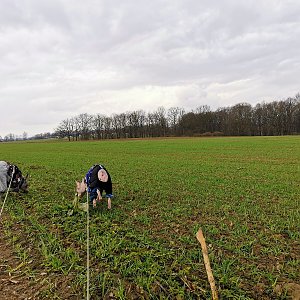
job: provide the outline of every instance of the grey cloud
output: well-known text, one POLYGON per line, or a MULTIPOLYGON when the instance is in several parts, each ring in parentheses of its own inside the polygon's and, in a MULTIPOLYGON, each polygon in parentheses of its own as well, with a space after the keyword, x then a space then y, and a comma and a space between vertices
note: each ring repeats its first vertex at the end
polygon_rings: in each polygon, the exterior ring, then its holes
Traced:
POLYGON ((296 1, 221 1, 172 0, 136 1, 132 0, 116 1, 78 1, 56 0, 50 1, 28 0, 23 2, 3 0, 0 4, 0 103, 5 103, 7 111, 16 113, 15 106, 23 109, 16 117, 18 124, 5 119, 1 120, 0 136, 10 132, 20 132, 19 128, 24 126, 41 133, 51 123, 54 128, 61 119, 83 112, 92 112, 105 106, 108 114, 138 108, 155 108, 162 102, 171 106, 191 107, 195 105, 211 104, 214 108, 244 100, 255 103, 258 99, 291 96, 298 90, 299 64, 300 4, 296 1), (47 120, 44 124, 39 116, 35 115, 38 111, 42 111, 47 120), (155 100, 157 95, 166 98, 155 100))

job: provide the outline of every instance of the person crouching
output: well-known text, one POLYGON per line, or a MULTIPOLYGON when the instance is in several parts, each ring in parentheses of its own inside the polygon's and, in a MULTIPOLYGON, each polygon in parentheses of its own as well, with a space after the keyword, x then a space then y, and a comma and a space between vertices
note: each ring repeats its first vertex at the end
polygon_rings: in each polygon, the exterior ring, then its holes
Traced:
POLYGON ((111 209, 111 198, 113 197, 112 190, 112 182, 111 177, 109 173, 105 167, 101 165, 95 165, 90 168, 82 182, 76 182, 76 191, 78 196, 81 197, 87 189, 89 194, 90 200, 95 208, 96 204, 102 200, 103 193, 105 190, 105 196, 108 201, 108 209, 111 209))

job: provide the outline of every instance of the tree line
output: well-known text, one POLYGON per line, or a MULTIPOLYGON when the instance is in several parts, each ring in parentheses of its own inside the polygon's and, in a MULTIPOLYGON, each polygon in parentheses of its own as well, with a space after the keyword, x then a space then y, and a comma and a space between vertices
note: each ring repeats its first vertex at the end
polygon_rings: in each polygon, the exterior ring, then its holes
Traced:
POLYGON ((300 93, 294 97, 283 100, 257 104, 253 107, 247 103, 240 103, 230 107, 219 108, 214 111, 207 105, 200 106, 194 110, 187 112, 182 108, 178 107, 172 107, 168 109, 161 107, 152 112, 146 112, 143 110, 137 110, 108 116, 99 113, 94 115, 84 113, 61 121, 55 131, 54 136, 71 140, 105 139, 120 138, 142 138, 176 136, 214 136, 218 135, 229 136, 267 136, 300 134, 300 93))
POLYGON ((7 141, 33 139, 66 138, 70 140, 106 139, 121 138, 142 138, 176 136, 263 136, 288 135, 300 134, 300 94, 298 93, 295 97, 291 97, 284 100, 267 103, 263 102, 252 106, 247 103, 240 103, 230 107, 225 107, 219 108, 213 111, 208 105, 202 105, 191 111, 186 112, 184 108, 174 107, 167 109, 163 107, 158 107, 155 111, 149 112, 142 110, 138 110, 107 116, 100 113, 92 115, 85 113, 69 118, 62 120, 54 132, 39 133, 31 137, 25 132, 20 136, 9 134, 2 138, 0 135, 0 141, 7 141))
POLYGON ((44 133, 40 133, 29 137, 27 132, 23 132, 23 134, 21 135, 16 135, 12 133, 7 134, 7 135, 2 138, 2 136, 0 136, 0 142, 9 142, 14 141, 31 140, 39 140, 44 139, 57 138, 57 137, 56 133, 52 133, 48 132, 44 133))

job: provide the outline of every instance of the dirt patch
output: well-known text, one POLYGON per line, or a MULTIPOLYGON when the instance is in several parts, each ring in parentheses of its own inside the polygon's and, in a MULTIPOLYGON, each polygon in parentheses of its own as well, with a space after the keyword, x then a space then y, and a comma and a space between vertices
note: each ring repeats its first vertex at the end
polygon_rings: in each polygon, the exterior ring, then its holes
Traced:
POLYGON ((3 229, 0 224, 1 237, 0 235, 0 299, 38 299, 39 292, 44 288, 46 288, 44 280, 32 279, 24 273, 26 271, 23 269, 28 267, 28 264, 22 262, 16 257, 11 248, 12 248, 7 239, 3 235, 3 229))
POLYGON ((279 296, 286 293, 292 300, 300 300, 300 285, 295 283, 289 282, 291 283, 281 283, 276 286, 274 290, 277 295, 279 296))
MULTIPOLYGON (((18 258, 12 244, 9 239, 4 233, 4 229, 2 223, 3 217, 2 215, 0 222, 0 299, 8 299, 12 300, 27 299, 72 299, 76 300, 81 298, 72 290, 70 283, 71 281, 71 276, 64 276, 60 274, 50 274, 46 269, 42 267, 41 262, 42 258, 36 253, 35 255, 31 255, 25 260, 18 258)), ((12 232, 15 230, 12 227, 12 232)))

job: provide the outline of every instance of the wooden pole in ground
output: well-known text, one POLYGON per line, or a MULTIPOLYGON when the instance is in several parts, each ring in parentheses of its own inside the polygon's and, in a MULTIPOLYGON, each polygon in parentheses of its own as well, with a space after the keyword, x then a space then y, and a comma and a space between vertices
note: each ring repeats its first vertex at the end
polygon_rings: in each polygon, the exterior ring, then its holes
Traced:
POLYGON ((211 289, 212 293, 212 296, 213 300, 218 300, 218 295, 217 290, 215 284, 215 282, 211 268, 209 259, 208 254, 208 252, 204 236, 203 235, 202 229, 200 228, 197 233, 196 236, 198 240, 201 245, 204 261, 207 274, 211 289))

